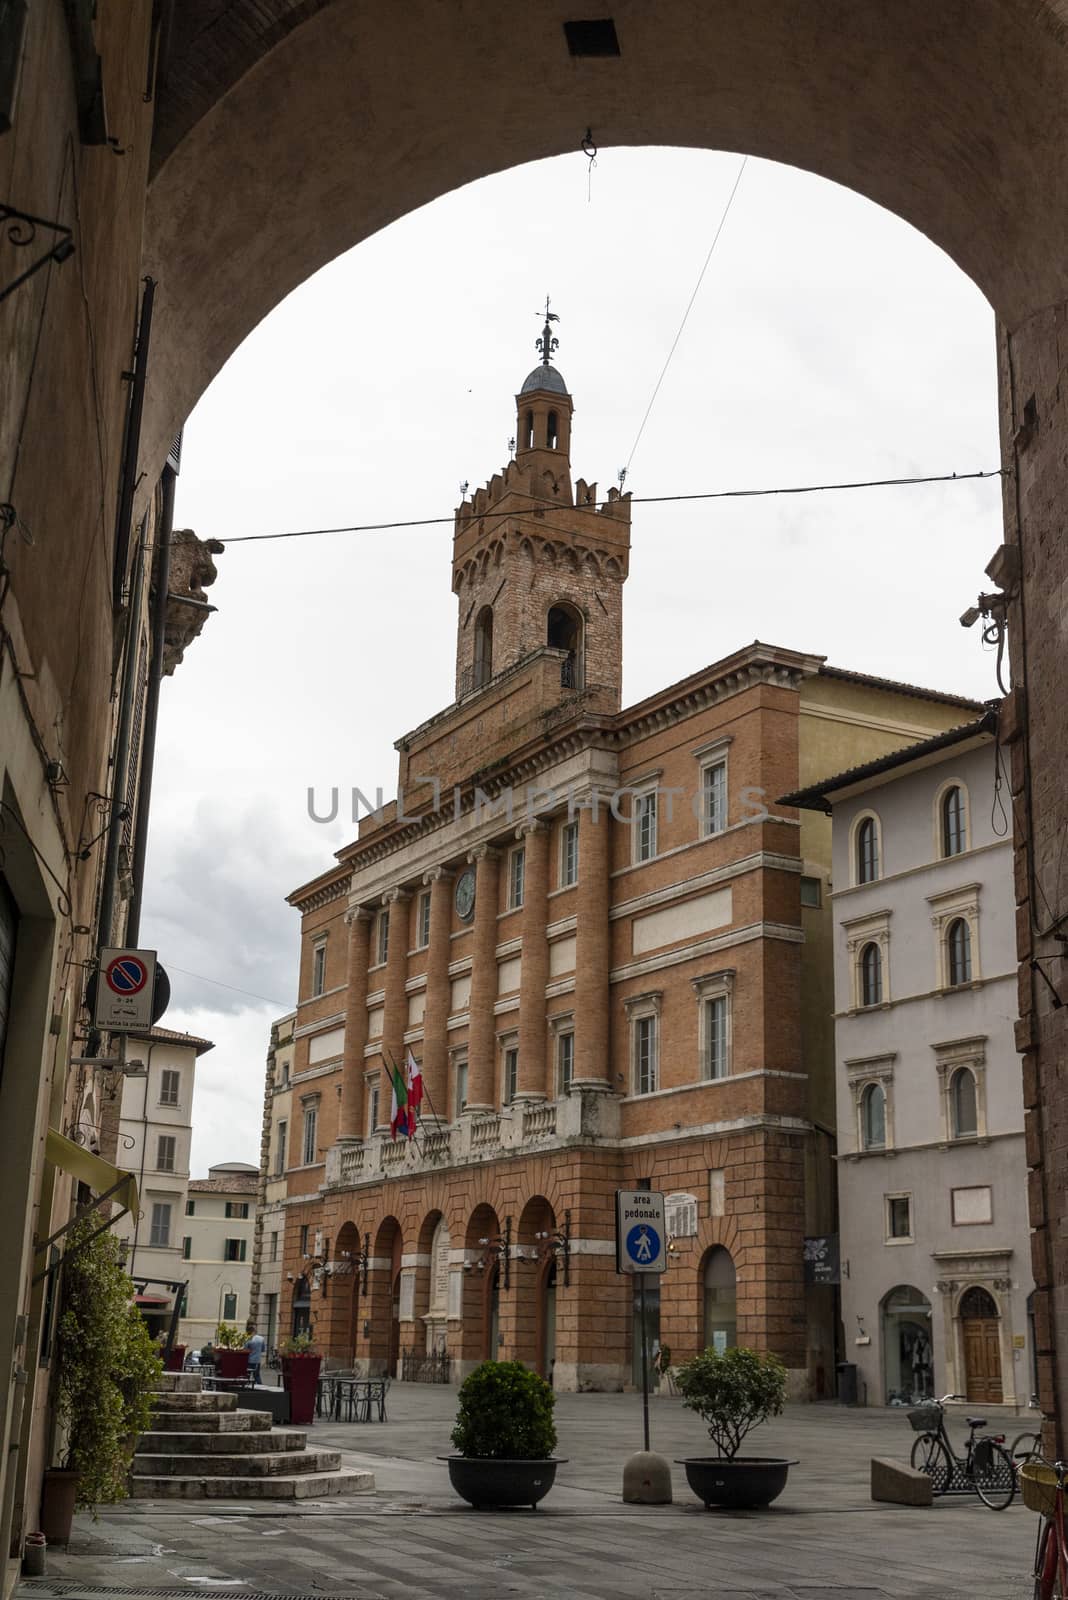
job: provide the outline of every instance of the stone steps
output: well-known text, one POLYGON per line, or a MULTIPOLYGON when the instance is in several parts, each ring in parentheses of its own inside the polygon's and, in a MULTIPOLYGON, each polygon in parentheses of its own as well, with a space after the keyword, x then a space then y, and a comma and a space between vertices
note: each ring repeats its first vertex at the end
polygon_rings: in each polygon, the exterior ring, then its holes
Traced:
POLYGON ((374 1475, 370 1472, 344 1469, 324 1473, 312 1472, 301 1474, 253 1478, 233 1476, 184 1477, 180 1476, 138 1477, 131 1479, 132 1489, 131 1498, 156 1500, 171 1499, 195 1500, 214 1499, 239 1501, 322 1499, 374 1492, 374 1475))
POLYGON ((260 1478, 270 1476, 288 1476, 316 1472, 324 1473, 337 1471, 341 1464, 341 1452, 336 1450, 314 1450, 303 1448, 291 1451, 273 1451, 261 1454, 206 1454, 178 1455, 142 1453, 139 1449, 133 1460, 132 1471, 134 1479, 168 1477, 209 1477, 222 1476, 260 1478))
POLYGON ((131 1468, 130 1491, 132 1499, 234 1500, 319 1499, 373 1492, 376 1483, 371 1472, 341 1469, 341 1451, 308 1449, 306 1431, 273 1427, 269 1411, 241 1411, 236 1394, 202 1390, 202 1380, 198 1374, 164 1374, 153 1397, 152 1428, 139 1439, 131 1468))
MULTIPOLYGON (((307 1444, 307 1435, 303 1430, 262 1428, 239 1430, 228 1425, 233 1420, 227 1417, 225 1430, 215 1431, 204 1430, 185 1432, 174 1430, 154 1430, 141 1436, 137 1446, 137 1454, 201 1455, 206 1454, 239 1455, 302 1450, 307 1444)), ((238 1417, 247 1415, 239 1412, 238 1417)))

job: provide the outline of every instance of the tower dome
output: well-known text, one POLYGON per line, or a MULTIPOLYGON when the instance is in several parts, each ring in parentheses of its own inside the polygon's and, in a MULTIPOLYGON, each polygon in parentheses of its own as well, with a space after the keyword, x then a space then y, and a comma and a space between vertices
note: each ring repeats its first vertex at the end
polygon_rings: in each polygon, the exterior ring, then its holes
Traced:
POLYGON ((538 390, 545 390, 566 395, 568 391, 565 381, 559 371, 550 365, 546 356, 543 362, 529 373, 521 387, 520 394, 525 394, 538 390))

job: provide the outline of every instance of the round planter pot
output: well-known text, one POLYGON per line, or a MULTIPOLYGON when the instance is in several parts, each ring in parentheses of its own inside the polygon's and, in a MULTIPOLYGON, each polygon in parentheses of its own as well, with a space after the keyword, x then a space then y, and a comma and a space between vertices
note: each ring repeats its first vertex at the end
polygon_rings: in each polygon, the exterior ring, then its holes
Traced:
POLYGON ((44 1535, 49 1546, 69 1544, 78 1486, 79 1473, 65 1469, 48 1469, 44 1475, 41 1504, 40 1530, 44 1535))
POLYGON ((310 1425, 314 1422, 318 1382, 322 1361, 319 1355, 295 1355, 282 1357, 283 1385, 290 1398, 290 1424, 296 1426, 310 1425))
POLYGON ((533 1509, 553 1486, 557 1467, 565 1458, 552 1458, 540 1460, 516 1460, 455 1456, 439 1457, 448 1464, 451 1484, 458 1494, 476 1509, 518 1506, 529 1506, 533 1509))
POLYGON ((249 1354, 246 1349, 231 1349, 217 1348, 215 1352, 215 1360, 217 1375, 223 1378, 244 1378, 247 1374, 249 1354))
POLYGON ((759 1508, 770 1504, 780 1495, 786 1485, 789 1467, 797 1463, 791 1460, 776 1458, 736 1458, 732 1459, 720 1458, 689 1458, 676 1462, 684 1466, 689 1486, 707 1508, 744 1509, 759 1508))

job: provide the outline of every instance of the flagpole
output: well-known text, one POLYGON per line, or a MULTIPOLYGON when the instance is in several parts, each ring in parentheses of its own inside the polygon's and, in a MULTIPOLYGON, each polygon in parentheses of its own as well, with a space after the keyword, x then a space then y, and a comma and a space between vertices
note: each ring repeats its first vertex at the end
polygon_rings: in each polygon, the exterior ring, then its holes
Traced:
POLYGON ((396 1084, 398 1077, 405 1087, 406 1099, 405 1103, 406 1109, 406 1114, 411 1130, 408 1138, 417 1139, 417 1147, 421 1154, 425 1156, 425 1151, 421 1142, 417 1138, 414 1119, 407 1100, 407 1089, 406 1080, 402 1077, 394 1059, 391 1050, 387 1050, 394 1078, 394 1095, 396 1091, 396 1084))

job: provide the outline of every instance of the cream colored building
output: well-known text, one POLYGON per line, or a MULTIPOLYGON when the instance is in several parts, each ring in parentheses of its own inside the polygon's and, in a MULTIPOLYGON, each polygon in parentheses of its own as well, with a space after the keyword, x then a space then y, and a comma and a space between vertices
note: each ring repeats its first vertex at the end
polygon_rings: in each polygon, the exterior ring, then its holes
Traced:
POLYGON ((296 1011, 273 1023, 266 1067, 259 1189, 252 1277, 252 1314, 271 1351, 277 1345, 279 1337, 287 1185, 286 1170, 291 1147, 292 1109, 291 1079, 295 1041, 296 1011))
POLYGON ((127 1268, 137 1285, 139 1305, 153 1333, 167 1331, 179 1283, 187 1276, 182 1258, 182 1232, 190 1170, 190 1152, 196 1067, 199 1057, 214 1047, 210 1041, 157 1026, 141 1036, 128 1035, 126 1054, 128 1063, 143 1063, 123 1076, 119 1137, 120 1165, 136 1174, 140 1204, 137 1216, 127 1213, 116 1225, 115 1232, 128 1242, 127 1268))
POLYGON ((257 1167, 238 1161, 211 1166, 207 1178, 189 1181, 182 1227, 181 1268, 189 1283, 185 1312, 180 1325, 180 1340, 188 1346, 198 1348, 213 1337, 219 1322, 236 1323, 243 1328, 249 1317, 254 1232, 259 1175, 257 1167))

